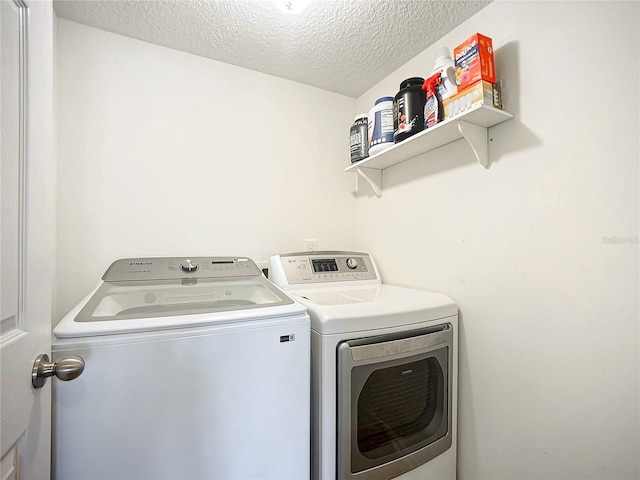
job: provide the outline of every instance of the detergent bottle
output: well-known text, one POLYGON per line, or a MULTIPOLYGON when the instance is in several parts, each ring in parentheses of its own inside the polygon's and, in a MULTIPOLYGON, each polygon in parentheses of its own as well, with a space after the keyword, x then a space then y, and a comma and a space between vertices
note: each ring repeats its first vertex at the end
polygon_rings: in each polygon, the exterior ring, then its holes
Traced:
POLYGON ((441 81, 438 87, 438 92, 441 101, 457 93, 457 88, 454 62, 448 47, 441 47, 436 50, 436 60, 432 74, 441 73, 441 81))

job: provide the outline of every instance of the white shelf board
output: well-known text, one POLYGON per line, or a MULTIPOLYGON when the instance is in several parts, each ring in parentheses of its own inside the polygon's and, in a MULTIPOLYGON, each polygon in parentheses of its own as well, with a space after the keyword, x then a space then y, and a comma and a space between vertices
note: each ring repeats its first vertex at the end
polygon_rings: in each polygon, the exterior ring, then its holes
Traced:
MULTIPOLYGON (((469 138, 464 137, 458 122, 464 122, 486 128, 496 125, 512 118, 512 114, 495 108, 483 105, 478 105, 467 111, 448 119, 378 153, 360 161, 354 163, 346 168, 345 171, 356 171, 360 169, 365 169, 383 170, 389 167, 462 138, 466 138, 476 153, 476 149, 469 138)), ((484 162, 479 158, 477 159, 482 163, 484 162)), ((483 161, 488 164, 488 160, 483 161)))

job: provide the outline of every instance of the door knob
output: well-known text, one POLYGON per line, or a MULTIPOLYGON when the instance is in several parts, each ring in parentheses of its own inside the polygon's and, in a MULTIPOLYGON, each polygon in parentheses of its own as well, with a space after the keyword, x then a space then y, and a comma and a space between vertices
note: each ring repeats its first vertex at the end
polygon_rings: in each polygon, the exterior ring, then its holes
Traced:
POLYGON ((72 356, 66 357, 55 363, 51 362, 47 354, 40 354, 35 360, 32 371, 32 384, 34 388, 40 388, 44 386, 48 377, 55 376, 60 380, 67 381, 77 378, 84 371, 85 363, 81 356, 72 356))

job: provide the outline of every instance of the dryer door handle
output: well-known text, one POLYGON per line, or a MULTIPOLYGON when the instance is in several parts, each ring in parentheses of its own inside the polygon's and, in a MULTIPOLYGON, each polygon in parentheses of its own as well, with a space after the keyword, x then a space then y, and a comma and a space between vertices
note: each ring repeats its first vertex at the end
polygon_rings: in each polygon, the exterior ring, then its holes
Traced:
POLYGON ((446 324, 440 326, 426 329, 423 334, 398 338, 397 335, 392 334, 344 342, 339 346, 339 350, 348 349, 354 362, 373 361, 380 361, 389 357, 401 358, 438 349, 444 346, 453 346, 453 331, 450 324, 446 324))

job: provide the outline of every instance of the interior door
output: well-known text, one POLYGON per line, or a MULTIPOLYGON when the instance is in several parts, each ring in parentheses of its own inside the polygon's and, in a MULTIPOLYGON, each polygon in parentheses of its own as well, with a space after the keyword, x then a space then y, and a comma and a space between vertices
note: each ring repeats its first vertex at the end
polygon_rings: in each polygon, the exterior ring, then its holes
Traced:
POLYGON ((51 382, 38 389, 32 387, 31 374, 35 358, 42 353, 50 354, 50 342, 55 229, 55 162, 53 142, 53 17, 51 1, 0 0, 1 102, 1 190, 0 271, 1 277, 0 360, 1 375, 0 392, 1 479, 48 479, 50 474, 51 382))

